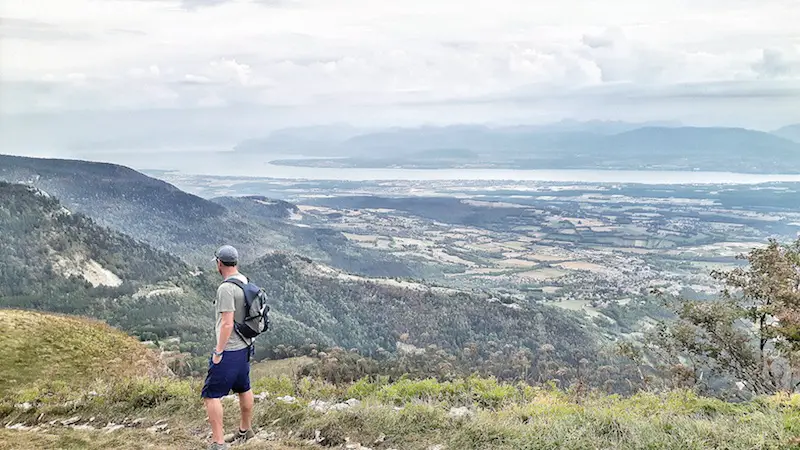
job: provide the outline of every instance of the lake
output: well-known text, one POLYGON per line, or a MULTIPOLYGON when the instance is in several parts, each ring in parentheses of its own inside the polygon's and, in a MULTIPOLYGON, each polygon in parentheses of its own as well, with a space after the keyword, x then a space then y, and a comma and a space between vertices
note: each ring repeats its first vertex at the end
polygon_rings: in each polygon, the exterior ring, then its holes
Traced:
POLYGON ((548 182, 627 183, 655 184, 754 184, 776 182, 800 182, 800 174, 751 174, 716 172, 603 170, 521 170, 499 169, 390 169, 323 168, 278 166, 268 163, 277 159, 293 158, 298 159, 298 155, 241 155, 230 152, 171 152, 143 155, 139 153, 113 153, 93 154, 89 159, 123 164, 139 170, 169 170, 188 175, 213 175, 231 177, 240 177, 348 181, 404 180, 413 181, 464 180, 496 180, 548 182))

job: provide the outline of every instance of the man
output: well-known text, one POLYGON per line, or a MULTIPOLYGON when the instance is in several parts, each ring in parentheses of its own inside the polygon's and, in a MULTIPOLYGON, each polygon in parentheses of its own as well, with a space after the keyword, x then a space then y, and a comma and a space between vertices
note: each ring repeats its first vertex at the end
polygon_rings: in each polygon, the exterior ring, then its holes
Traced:
MULTIPOLYGON (((234 329, 234 321, 243 322, 246 314, 244 291, 233 283, 223 281, 218 289, 215 303, 216 335, 216 344, 209 362, 209 368, 202 394, 212 432, 211 450, 227 449, 227 443, 243 442, 255 436, 251 424, 254 400, 250 385, 250 366, 249 362, 252 342, 241 337, 234 329), (223 410, 221 399, 231 392, 238 394, 241 416, 238 432, 226 440, 223 433, 223 410)), ((245 283, 249 280, 238 272, 239 253, 234 247, 226 245, 218 249, 215 256, 218 271, 224 280, 237 279, 245 283)))

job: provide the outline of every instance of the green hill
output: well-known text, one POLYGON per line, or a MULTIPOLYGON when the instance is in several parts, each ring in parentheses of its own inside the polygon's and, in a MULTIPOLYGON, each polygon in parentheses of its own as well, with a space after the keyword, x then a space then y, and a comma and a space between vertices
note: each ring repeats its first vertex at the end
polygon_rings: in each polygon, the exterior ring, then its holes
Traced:
MULTIPOLYGON (((632 367, 609 354, 604 347, 611 344, 580 315, 549 306, 515 303, 513 299, 499 298, 490 295, 428 286, 419 283, 388 279, 369 279, 343 273, 302 258, 276 253, 243 267, 243 272, 268 291, 274 310, 326 338, 325 342, 378 358, 389 358, 407 370, 447 377, 475 371, 508 379, 549 379, 557 376, 566 386, 578 380, 581 363, 593 368, 590 378, 593 385, 605 385, 616 390, 627 390, 632 367)), ((303 334, 298 333, 297 340, 282 337, 285 344, 304 348, 303 334)), ((282 333, 297 333, 297 327, 275 329, 282 333)), ((269 352, 268 356, 286 356, 269 352)))
MULTIPOLYGON (((243 272, 268 290, 273 310, 274 330, 259 340, 258 358, 310 353, 312 344, 323 350, 338 346, 383 360, 394 367, 404 363, 417 372, 451 377, 471 372, 477 366, 484 373, 507 378, 550 378, 556 371, 564 384, 575 382, 578 360, 605 369, 596 371, 591 381, 599 385, 611 380, 616 387, 626 390, 622 375, 629 367, 602 353, 603 340, 582 317, 549 306, 524 305, 478 293, 456 291, 392 279, 374 279, 351 275, 302 257, 281 253, 272 253, 241 268, 243 272), (434 346, 427 358, 417 356, 434 346), (540 347, 553 349, 541 353, 540 347)), ((1 265, 0 307, 25 308, 95 317, 147 340, 181 339, 168 348, 204 356, 213 343, 212 303, 219 278, 212 268, 195 272, 174 257, 111 230, 96 225, 90 218, 66 211, 58 201, 28 186, 0 184, 0 225, 4 231, 0 241, 8 251, 1 265)))
POLYGON ((93 286, 119 287, 125 283, 140 283, 157 282, 189 270, 180 260, 164 252, 158 251, 121 234, 97 225, 84 215, 72 213, 61 205, 59 201, 32 187, 0 183, 0 245, 5 251, 0 263, 0 296, 21 296, 52 295, 93 286))
MULTIPOLYGON (((85 214, 96 222, 177 256, 192 264, 207 265, 209 256, 222 244, 231 244, 240 249, 244 260, 251 261, 268 252, 279 250, 300 253, 329 263, 348 271, 377 276, 425 276, 425 270, 436 270, 419 264, 407 264, 390 255, 367 251, 351 243, 339 232, 309 227, 299 227, 292 221, 287 222, 285 214, 252 198, 243 201, 227 198, 211 201, 186 193, 167 183, 119 165, 73 160, 45 159, 0 155, 0 181, 30 185, 58 199, 71 211, 85 214)), ((297 207, 281 202, 286 211, 294 211, 297 207)))
POLYGON ((425 277, 429 271, 434 272, 438 269, 429 262, 418 261, 415 257, 402 261, 388 253, 377 250, 362 248, 354 245, 339 231, 323 228, 316 228, 302 223, 302 213, 297 206, 287 202, 269 199, 261 196, 244 196, 242 197, 221 197, 210 200, 243 216, 269 226, 271 232, 284 236, 291 236, 293 243, 291 249, 275 248, 266 253, 270 253, 274 250, 281 250, 303 255, 349 272, 375 276, 414 277, 425 277), (313 246, 306 245, 313 242, 313 246))
POLYGON ((0 396, 16 393, 24 396, 25 389, 52 383, 72 389, 87 388, 99 380, 108 381, 122 377, 165 376, 170 373, 158 356, 135 339, 100 322, 79 318, 31 311, 0 309, 0 361, 0 396))
POLYGON ((207 341, 212 324, 207 299, 212 298, 211 283, 200 275, 192 275, 189 267, 179 259, 115 231, 100 226, 84 215, 70 212, 55 199, 34 188, 0 182, 0 244, 5 254, 0 260, 0 307, 32 309, 94 317, 141 336, 163 336, 179 335, 191 342, 207 341))

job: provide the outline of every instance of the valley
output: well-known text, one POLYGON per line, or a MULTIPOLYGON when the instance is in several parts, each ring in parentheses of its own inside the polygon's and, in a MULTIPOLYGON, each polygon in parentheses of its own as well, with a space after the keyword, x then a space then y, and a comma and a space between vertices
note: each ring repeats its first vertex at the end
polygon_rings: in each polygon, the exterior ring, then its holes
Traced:
POLYGON ((509 380, 557 380, 567 386, 579 382, 617 392, 636 392, 645 381, 632 363, 617 352, 619 344, 631 340, 642 346, 649 331, 676 318, 664 299, 716 299, 722 286, 711 272, 744 265, 736 256, 764 246, 770 238, 790 242, 800 231, 800 213, 794 203, 800 186, 792 183, 742 184, 671 184, 543 182, 488 180, 411 180, 347 181, 211 176, 162 171, 146 175, 121 166, 74 161, 4 157, 0 177, 15 184, 0 184, 4 245, 15 250, 3 263, 4 289, 0 294, 2 306, 92 316, 128 331, 160 351, 172 368, 185 375, 199 374, 210 338, 208 300, 212 298, 217 280, 207 259, 217 245, 230 241, 244 250, 243 272, 268 291, 277 333, 266 336, 256 355, 258 360, 313 355, 344 348, 377 366, 366 373, 361 362, 352 368, 358 374, 405 373, 449 379, 474 373, 509 380), (67 181, 68 172, 86 174, 79 182, 67 181), (580 361, 592 368, 590 376, 582 375, 580 361))
MULTIPOLYGON (((446 448, 682 448, 692 440, 714 448, 734 437, 741 448, 753 448, 757 432, 769 432, 769 446, 794 440, 798 430, 786 425, 796 418, 797 396, 776 384, 748 384, 762 362, 729 369, 712 359, 696 364, 680 339, 714 345, 718 329, 747 346, 747 329, 711 315, 723 283, 711 272, 754 264, 768 271, 783 268, 736 257, 757 248, 787 264, 794 281, 800 244, 780 250, 769 239, 790 242, 800 230, 797 184, 684 184, 570 183, 470 180, 403 180, 367 182, 211 177, 160 171, 152 178, 121 166, 11 158, 0 174, 0 202, 0 243, 9 250, 0 263, 0 319, 8 362, 0 388, 0 416, 7 424, 0 440, 24 434, 35 448, 57 448, 67 442, 75 448, 141 448, 131 442, 143 438, 153 448, 195 448, 207 438, 198 393, 213 339, 211 305, 219 280, 208 262, 209 248, 233 240, 249 253, 241 271, 265 290, 270 301, 272 329, 257 343, 254 372, 258 437, 244 448, 366 448, 358 442, 425 450, 444 441, 446 448), (53 323, 41 347, 30 335, 45 323, 53 323), (676 310, 664 300, 698 299, 690 309, 676 310), (608 434, 608 420, 640 436, 608 434), (65 174, 77 170, 88 175, 81 183, 66 181, 65 174), (38 364, 25 367, 19 355, 39 354, 38 364), (699 420, 714 431, 693 433, 699 420), (133 350, 114 357, 117 347, 133 350), (715 327, 704 336, 706 322, 715 327)), ((775 363, 791 385, 797 378, 780 354, 775 363)))
POLYGON ((768 238, 793 239, 800 233, 800 210, 795 203, 800 183, 774 183, 753 185, 719 184, 650 185, 613 183, 563 183, 461 180, 421 181, 404 180, 363 182, 224 178, 164 173, 160 176, 200 196, 265 194, 299 205, 294 221, 297 226, 324 227, 341 232, 354 246, 393 255, 399 260, 423 260, 442 268, 441 274, 425 278, 428 282, 512 295, 521 301, 544 302, 597 317, 610 305, 620 307, 651 301, 651 290, 698 299, 717 295, 720 285, 709 275, 713 269, 729 269, 740 264, 735 257, 765 243, 768 238))

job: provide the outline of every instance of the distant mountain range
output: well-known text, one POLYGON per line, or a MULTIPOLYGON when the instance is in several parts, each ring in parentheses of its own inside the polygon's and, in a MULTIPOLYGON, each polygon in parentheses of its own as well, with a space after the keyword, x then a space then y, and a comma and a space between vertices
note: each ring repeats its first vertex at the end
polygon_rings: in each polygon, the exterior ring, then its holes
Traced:
MULTIPOLYGON (((491 128, 483 126, 458 126, 397 129, 361 134, 344 140, 332 141, 326 151, 335 159, 287 159, 275 161, 276 164, 297 166, 374 168, 393 167, 432 169, 462 167, 537 169, 681 170, 726 171, 749 173, 800 173, 800 142, 791 141, 797 128, 787 127, 773 134, 740 128, 709 128, 674 126, 635 126, 628 123, 563 123, 557 126, 526 126, 491 128)), ((282 153, 280 144, 275 143, 272 153, 282 153)))
POLYGON ((775 135, 800 143, 800 124, 795 124, 793 125, 785 126, 773 132, 775 135))
POLYGON ((300 225, 296 219, 300 211, 292 204, 257 197, 216 199, 211 201, 186 193, 167 183, 147 176, 126 167, 110 164, 71 160, 43 159, 0 155, 0 181, 28 184, 58 198, 72 211, 84 213, 98 223, 118 230, 155 247, 179 256, 190 263, 208 266, 210 257, 217 247, 227 242, 240 248, 246 261, 252 261, 269 252, 280 250, 298 252, 348 271, 375 276, 424 276, 429 267, 411 262, 401 262, 390 256, 352 244, 339 232, 300 225))

